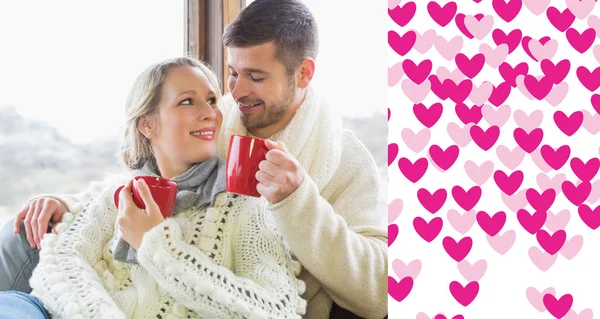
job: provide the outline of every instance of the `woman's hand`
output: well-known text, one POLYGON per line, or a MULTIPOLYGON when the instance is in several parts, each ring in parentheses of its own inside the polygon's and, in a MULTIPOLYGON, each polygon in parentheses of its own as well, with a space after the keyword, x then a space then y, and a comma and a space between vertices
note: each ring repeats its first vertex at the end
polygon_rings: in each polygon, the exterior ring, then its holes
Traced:
POLYGON ((21 210, 17 215, 14 222, 14 233, 17 234, 20 232, 21 222, 24 218, 24 224, 28 241, 32 248, 40 249, 40 244, 43 237, 47 232, 49 221, 53 221, 55 225, 63 220, 62 219, 68 208, 61 202, 53 198, 41 197, 32 201, 21 210))
POLYGON ((152 197, 149 188, 143 179, 137 180, 130 180, 124 188, 120 191, 119 198, 119 214, 117 220, 123 239, 136 249, 140 247, 144 234, 151 229, 162 222, 164 219, 157 204, 152 197), (131 194, 133 182, 141 197, 146 207, 146 210, 138 208, 134 202, 131 194))

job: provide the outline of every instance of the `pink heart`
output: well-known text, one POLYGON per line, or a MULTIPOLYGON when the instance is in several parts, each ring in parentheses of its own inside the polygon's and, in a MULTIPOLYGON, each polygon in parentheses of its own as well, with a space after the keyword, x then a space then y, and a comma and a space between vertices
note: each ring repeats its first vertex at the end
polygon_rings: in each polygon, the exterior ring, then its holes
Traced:
POLYGON ((514 118, 517 125, 522 128, 529 134, 533 129, 540 127, 543 120, 543 112, 540 110, 536 110, 528 115, 528 114, 521 110, 517 110, 514 114, 514 118))
POLYGON ((448 41, 442 36, 437 36, 436 41, 435 39, 434 45, 436 49, 446 60, 450 61, 454 59, 457 54, 461 51, 463 44, 463 40, 461 36, 457 36, 448 41))
POLYGON ((485 61, 491 68, 497 69, 506 59, 509 53, 509 49, 507 44, 501 44, 494 49, 490 45, 486 44, 481 44, 479 50, 480 53, 484 54, 485 61))
POLYGON ((388 223, 393 223, 397 218, 399 216, 403 209, 403 201, 400 199, 394 199, 388 206, 388 223))
POLYGON ((466 234, 470 229, 473 225, 476 219, 475 211, 471 210, 466 212, 462 215, 457 211, 451 208, 448 212, 447 217, 450 224, 455 230, 462 234, 466 234))
POLYGON ((486 235, 486 238, 491 247, 498 253, 501 255, 503 255, 511 249, 514 243, 516 238, 516 234, 514 230, 509 230, 502 234, 498 234, 493 237, 486 235))
POLYGON ((538 16, 544 12, 549 5, 550 4, 550 0, 524 0, 523 2, 525 5, 529 10, 531 12, 535 15, 538 16))
POLYGON ((526 207, 527 203, 526 193, 527 189, 523 189, 520 191, 512 195, 507 195, 503 192, 501 193, 501 197, 506 206, 512 211, 516 213, 519 209, 526 207))
POLYGON ((539 61, 541 61, 545 59, 552 60, 558 49, 558 40, 551 40, 543 44, 537 40, 531 39, 529 43, 529 48, 533 56, 539 61))
POLYGON ((388 68, 388 86, 391 87, 395 86, 400 80, 403 77, 404 73, 402 66, 402 62, 398 62, 390 68, 388 68))
POLYGON ((418 313, 416 317, 416 319, 432 319, 429 316, 424 313, 420 312, 422 313, 418 313))
POLYGON ((551 255, 544 251, 539 249, 539 248, 534 246, 530 248, 528 253, 531 260, 537 268, 545 272, 545 271, 549 270, 556 260, 559 254, 551 255))
POLYGON ((417 35, 417 39, 415 43, 414 47, 419 53, 424 54, 431 49, 436 39, 437 35, 436 31, 434 29, 430 29, 421 35, 418 31, 414 30, 417 35))
POLYGON ((411 80, 406 79, 401 83, 402 89, 405 94, 413 103, 417 104, 423 102, 426 97, 430 91, 431 87, 431 84, 429 80, 427 80, 422 83, 418 85, 413 83, 411 80))
POLYGON ((590 309, 588 308, 583 310, 578 314, 572 309, 570 310, 564 318, 565 319, 593 319, 593 311, 590 309))
POLYGON ((593 50, 594 56, 599 63, 600 63, 600 45, 596 45, 598 46, 595 46, 593 50))
POLYGON ((406 128, 402 130, 401 135, 403 141, 407 146, 411 150, 416 153, 420 152, 426 147, 430 140, 431 136, 431 131, 427 128, 422 128, 419 132, 415 134, 410 128, 406 128))
POLYGON ((526 154, 519 146, 514 147, 512 151, 508 149, 505 145, 499 145, 496 150, 496 153, 501 162, 509 169, 514 170, 520 165, 524 158, 526 154))
POLYGON ((407 266, 401 259, 397 259, 392 262, 392 267, 396 275, 400 278, 411 277, 413 280, 417 278, 421 270, 422 266, 421 260, 412 260, 407 266))
POLYGON ((492 161, 487 161, 479 166, 474 162, 469 160, 464 164, 465 171, 470 179, 478 185, 483 185, 490 178, 492 173, 493 173, 494 165, 492 161))
POLYGON ((584 117, 583 126, 587 131, 593 135, 594 135, 600 132, 600 114, 596 113, 592 114, 586 110, 583 110, 584 117))
POLYGON ((592 185, 592 190, 586 201, 591 204, 593 204, 597 202, 600 198, 600 179, 597 179, 592 185))
POLYGON ((538 310, 540 312, 544 312, 546 309, 543 303, 543 296, 547 294, 551 294, 554 295, 555 293, 555 289, 551 287, 546 289, 541 293, 535 288, 531 287, 529 287, 526 291, 527 298, 532 306, 538 310))
POLYGON ((566 180, 566 176, 563 174, 558 174, 554 177, 551 180, 546 174, 540 173, 539 175, 538 173, 536 180, 542 191, 544 191, 548 189, 553 189, 555 190, 557 195, 562 192, 562 183, 566 180))
POLYGON ((596 0, 566 0, 567 6, 568 8, 578 19, 582 20, 586 18, 592 11, 594 7, 595 3, 596 0))
POLYGON ((493 86, 492 83, 486 81, 486 82, 482 83, 481 86, 477 87, 476 85, 473 85, 469 99, 476 105, 482 105, 488 100, 491 95, 493 90, 493 86))
POLYGON ((548 229, 553 232, 555 232, 566 227, 570 219, 570 213, 567 209, 560 211, 559 213, 555 215, 550 211, 547 212, 547 218, 545 224, 548 229))
POLYGON ((467 260, 463 260, 458 263, 458 267, 459 271, 464 278, 469 282, 479 281, 485 273, 487 268, 487 264, 486 260, 478 260, 475 264, 471 265, 467 260))
POLYGON ((436 71, 436 75, 437 75, 439 80, 442 82, 447 79, 451 79, 453 82, 458 83, 467 77, 458 69, 458 68, 451 72, 447 69, 444 67, 439 67, 436 71))
POLYGON ((475 124, 471 123, 467 124, 462 128, 457 124, 451 121, 447 126, 447 131, 451 139, 460 147, 464 147, 470 143, 472 139, 470 133, 470 128, 475 124))
POLYGON ((582 236, 581 235, 577 235, 566 241, 565 242, 563 246, 560 250, 560 254, 562 255, 569 260, 573 259, 578 254, 582 247, 584 240, 582 236))
MULTIPOLYGON (((502 105, 501 107, 495 108, 487 104, 482 107, 482 116, 491 127, 495 125, 501 128, 509 119, 511 114, 511 110, 510 106, 506 105, 502 105)), ((484 83, 490 83, 486 82, 484 83)))
POLYGON ((546 173, 550 172, 552 169, 546 162, 543 158, 540 151, 540 147, 534 151, 531 155, 533 161, 539 169, 546 173))
POLYGON ((534 98, 529 92, 524 83, 525 75, 519 75, 515 78, 515 82, 519 90, 524 96, 530 100, 533 100, 534 98))
POLYGON ((466 26, 468 30, 473 36, 479 40, 483 39, 488 35, 492 28, 494 24, 494 19, 492 15, 485 16, 480 20, 471 15, 467 15, 464 20, 466 26))
POLYGON ((596 35, 599 39, 600 37, 600 18, 594 15, 590 15, 592 16, 589 16, 587 21, 588 25, 588 27, 592 28, 596 31, 596 35))
POLYGON ((555 107, 561 104, 562 102, 565 98, 569 90, 569 86, 567 82, 562 82, 557 85, 554 86, 544 100, 550 104, 555 107))
POLYGON ((388 9, 393 9, 399 5, 402 0, 388 0, 388 9))

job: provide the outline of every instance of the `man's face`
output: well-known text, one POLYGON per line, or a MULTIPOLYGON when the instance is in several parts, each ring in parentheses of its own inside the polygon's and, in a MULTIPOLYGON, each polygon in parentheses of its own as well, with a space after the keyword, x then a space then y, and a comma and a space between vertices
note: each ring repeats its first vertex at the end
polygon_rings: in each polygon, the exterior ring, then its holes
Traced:
POLYGON ((228 80, 228 87, 240 110, 244 125, 250 130, 264 128, 276 124, 284 119, 287 112, 291 107, 295 99, 297 85, 294 77, 289 76, 283 63, 275 59, 276 49, 275 45, 270 43, 244 48, 228 47, 228 65, 230 73, 228 80))

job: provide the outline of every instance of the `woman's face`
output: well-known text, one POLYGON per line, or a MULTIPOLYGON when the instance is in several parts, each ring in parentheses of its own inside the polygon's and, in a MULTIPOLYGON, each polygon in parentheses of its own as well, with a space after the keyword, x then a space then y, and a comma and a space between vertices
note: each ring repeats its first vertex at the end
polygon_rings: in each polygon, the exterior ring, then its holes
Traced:
POLYGON ((216 138, 222 122, 223 116, 221 112, 217 107, 215 90, 202 70, 191 66, 182 66, 170 70, 165 79, 159 104, 158 114, 150 126, 154 125, 150 138, 155 157, 160 168, 176 174, 181 174, 194 164, 208 160, 217 154, 216 138))

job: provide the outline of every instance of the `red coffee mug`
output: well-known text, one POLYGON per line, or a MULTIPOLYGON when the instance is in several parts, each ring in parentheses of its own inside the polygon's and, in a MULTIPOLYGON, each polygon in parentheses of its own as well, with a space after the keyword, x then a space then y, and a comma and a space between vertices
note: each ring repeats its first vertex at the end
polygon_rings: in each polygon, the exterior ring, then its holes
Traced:
MULTIPOLYGON (((165 218, 171 217, 176 199, 177 189, 177 184, 170 180, 163 178, 152 176, 135 176, 135 180, 143 179, 149 187, 152 196, 159 207, 162 215, 165 218)), ((137 207, 145 210, 145 205, 141 197, 135 184, 132 184, 132 198, 137 207)), ((116 207, 118 208, 119 194, 124 185, 122 185, 114 192, 114 202, 116 207)))
POLYGON ((256 188, 258 184, 255 176, 259 169, 258 167, 260 162, 266 159, 266 154, 268 150, 263 139, 248 136, 232 135, 230 139, 226 165, 226 188, 228 192, 255 197, 261 197, 256 188))

